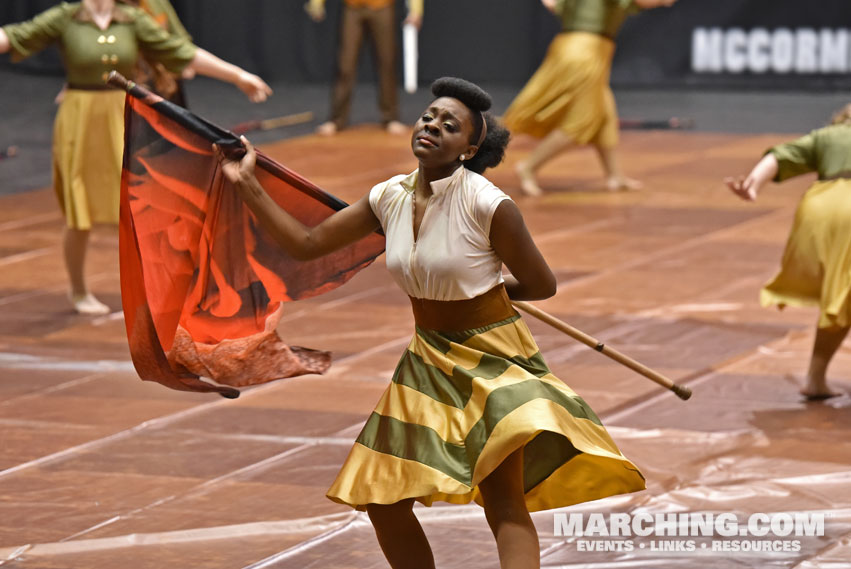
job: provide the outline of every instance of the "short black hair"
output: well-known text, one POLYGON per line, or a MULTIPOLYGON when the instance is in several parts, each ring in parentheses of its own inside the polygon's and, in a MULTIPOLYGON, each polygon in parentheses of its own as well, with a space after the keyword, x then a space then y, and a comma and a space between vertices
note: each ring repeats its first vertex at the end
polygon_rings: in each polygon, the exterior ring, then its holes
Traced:
POLYGON ((488 168, 494 167, 503 161, 506 148, 510 138, 510 132, 503 126, 488 112, 492 105, 492 99, 488 93, 475 84, 460 78, 450 77, 444 77, 432 82, 431 91, 435 97, 450 97, 458 100, 472 111, 473 121, 473 132, 470 143, 476 145, 482 132, 483 120, 487 122, 487 134, 474 157, 464 162, 464 166, 470 170, 480 174, 488 168))
POLYGON ((457 99, 463 103, 473 111, 484 112, 489 110, 492 105, 492 100, 488 93, 476 85, 466 80, 454 77, 443 77, 434 81, 431 86, 431 90, 434 96, 439 97, 449 97, 457 99))

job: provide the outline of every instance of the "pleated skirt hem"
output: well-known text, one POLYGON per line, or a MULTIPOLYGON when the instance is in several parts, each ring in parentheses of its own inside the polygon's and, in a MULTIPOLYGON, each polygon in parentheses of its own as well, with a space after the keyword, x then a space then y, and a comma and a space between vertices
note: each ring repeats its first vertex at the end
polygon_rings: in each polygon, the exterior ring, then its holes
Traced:
POLYGON ((443 333, 420 328, 400 361, 394 377, 362 431, 327 496, 333 501, 363 510, 368 504, 390 504, 412 498, 428 506, 437 501, 459 504, 482 501, 478 485, 510 455, 523 447, 523 486, 529 511, 552 509, 645 489, 645 480, 635 465, 623 456, 595 414, 577 394, 549 372, 523 320, 516 316, 486 327, 454 333, 443 333))
POLYGON ((614 46, 612 41, 599 35, 583 32, 560 33, 553 41, 542 64, 508 108, 503 118, 505 125, 515 134, 526 134, 539 138, 544 137, 556 130, 561 130, 577 144, 596 143, 603 147, 614 147, 618 138, 617 119, 614 99, 609 86, 609 78, 614 46))
POLYGON ((820 315, 818 326, 822 328, 843 328, 851 325, 851 180, 840 179, 817 182, 807 191, 797 209, 795 219, 784 251, 780 272, 761 290, 760 299, 762 306, 819 307, 820 315))

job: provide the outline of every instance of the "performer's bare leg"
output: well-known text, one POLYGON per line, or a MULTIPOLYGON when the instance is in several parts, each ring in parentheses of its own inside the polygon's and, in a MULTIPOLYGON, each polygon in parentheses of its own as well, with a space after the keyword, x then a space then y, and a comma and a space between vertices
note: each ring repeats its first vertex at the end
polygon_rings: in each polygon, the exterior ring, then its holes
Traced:
POLYGON ((502 569, 540 569, 540 548, 537 532, 525 503, 523 484, 523 450, 519 449, 513 453, 492 473, 480 483, 486 517, 496 540, 502 569))
POLYGON ((522 193, 531 196, 541 196, 543 192, 536 180, 536 173, 544 164, 560 154, 576 146, 572 138, 562 130, 556 129, 549 133, 524 160, 518 162, 514 168, 520 180, 522 193))
POLYGON ((71 297, 77 297, 85 296, 88 292, 85 283, 84 272, 83 268, 86 254, 90 231, 66 227, 64 233, 63 245, 64 251, 64 257, 71 284, 71 297))
POLYGON ((849 332, 849 327, 843 328, 817 328, 812 354, 807 375, 807 384, 801 393, 809 399, 826 399, 840 394, 829 389, 826 382, 826 372, 830 362, 849 332))
POLYGON ((619 159, 615 147, 603 147, 598 145, 594 145, 599 157, 606 176, 606 188, 610 191, 633 190, 641 189, 643 185, 640 181, 626 177, 621 170, 619 159))
POLYGON ((435 569, 433 554, 424 532, 413 511, 414 499, 408 499, 390 505, 367 504, 367 511, 376 533, 380 545, 388 562, 393 569, 435 569))
POLYGON ((109 307, 97 300, 88 290, 85 283, 84 266, 90 231, 67 227, 64 232, 63 243, 63 249, 65 262, 71 284, 70 299, 76 311, 82 314, 106 314, 110 311, 109 307))

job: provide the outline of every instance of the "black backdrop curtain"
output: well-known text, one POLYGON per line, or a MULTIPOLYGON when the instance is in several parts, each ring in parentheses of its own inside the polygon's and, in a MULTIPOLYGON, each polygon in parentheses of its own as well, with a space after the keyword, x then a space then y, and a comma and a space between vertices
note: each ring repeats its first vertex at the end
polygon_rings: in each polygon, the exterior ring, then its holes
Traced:
MULTIPOLYGON (((268 80, 283 80, 304 83, 327 83, 333 78, 342 0, 327 0, 327 19, 317 24, 308 18, 303 8, 305 0, 172 0, 172 4, 197 44, 227 60, 259 74, 268 80)), ((420 38, 420 78, 425 83, 441 75, 461 75, 473 81, 508 83, 522 83, 539 63, 549 41, 558 30, 558 22, 535 0, 426 0, 424 26, 420 38)), ((58 3, 54 0, 0 0, 0 25, 26 19, 58 3)), ((61 67, 57 53, 49 53, 19 64, 32 71, 59 72, 61 67)), ((374 77, 371 51, 363 51, 359 79, 370 80, 374 77)), ((406 12, 404 0, 397 0, 396 13, 400 26, 406 12)), ((0 57, 0 65, 9 66, 8 58, 0 57)))
MULTIPOLYGON (((611 79, 615 85, 650 87, 722 87, 814 89, 851 87, 851 0, 680 0, 672 9, 650 10, 629 20, 620 35, 611 79)), ((324 23, 314 24, 303 11, 304 0, 171 0, 184 23, 199 45, 270 80, 303 83, 328 83, 333 78, 341 0, 327 0, 328 16, 324 23)), ((535 0, 425 0, 424 26, 420 36, 420 78, 422 84, 442 75, 456 75, 487 84, 522 85, 540 62, 552 37, 558 32, 558 22, 535 0)), ((25 19, 55 4, 57 0, 0 0, 0 25, 25 19)), ((43 55, 22 64, 28 70, 57 73, 60 64, 56 53, 43 55)), ((361 57, 360 80, 369 82, 374 76, 371 57, 361 57)), ((400 24, 405 12, 403 0, 395 0, 400 24)), ((0 57, 0 66, 10 66, 7 57, 0 57)))

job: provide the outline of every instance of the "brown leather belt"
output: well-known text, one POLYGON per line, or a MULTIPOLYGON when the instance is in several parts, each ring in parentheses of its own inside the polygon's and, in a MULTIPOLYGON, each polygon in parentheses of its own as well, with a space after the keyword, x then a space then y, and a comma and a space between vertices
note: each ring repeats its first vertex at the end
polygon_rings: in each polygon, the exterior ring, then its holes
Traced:
POLYGON ((417 325, 423 328, 448 332, 465 330, 482 327, 511 317, 517 314, 510 301, 503 285, 499 284, 485 293, 471 299, 448 301, 440 301, 410 297, 414 316, 417 325))
POLYGON ((121 90, 117 88, 106 84, 100 85, 83 85, 70 83, 68 85, 68 89, 76 90, 93 91, 108 91, 121 90))
POLYGON ((840 179, 851 179, 851 171, 846 170, 846 171, 839 172, 831 176, 818 179, 821 181, 830 181, 840 179))

